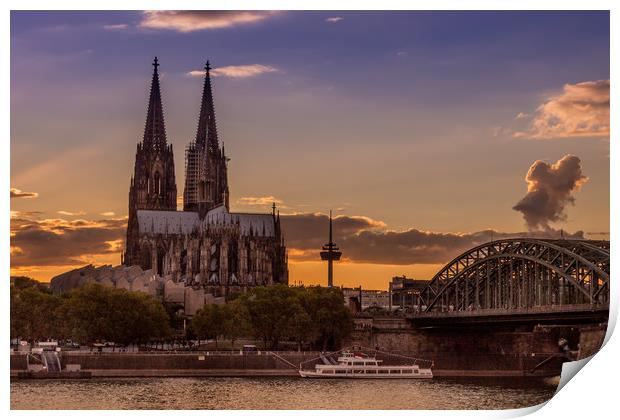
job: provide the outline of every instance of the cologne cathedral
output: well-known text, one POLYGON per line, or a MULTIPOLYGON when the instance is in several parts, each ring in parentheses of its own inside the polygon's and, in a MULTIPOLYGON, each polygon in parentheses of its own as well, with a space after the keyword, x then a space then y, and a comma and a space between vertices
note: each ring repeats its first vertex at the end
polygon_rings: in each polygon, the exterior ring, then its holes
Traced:
POLYGON ((240 213, 230 212, 227 167, 228 158, 219 143, 217 131, 209 63, 205 67, 205 75, 200 112, 195 140, 187 146, 185 156, 185 182, 183 196, 183 211, 177 211, 177 192, 172 145, 167 142, 158 69, 159 63, 155 57, 145 129, 142 141, 137 144, 134 173, 130 183, 127 237, 123 263, 127 266, 139 265, 143 270, 151 269, 164 278, 219 296, 224 296, 233 291, 244 291, 254 286, 288 282, 287 256, 280 225, 280 217, 274 206, 271 214, 240 213))

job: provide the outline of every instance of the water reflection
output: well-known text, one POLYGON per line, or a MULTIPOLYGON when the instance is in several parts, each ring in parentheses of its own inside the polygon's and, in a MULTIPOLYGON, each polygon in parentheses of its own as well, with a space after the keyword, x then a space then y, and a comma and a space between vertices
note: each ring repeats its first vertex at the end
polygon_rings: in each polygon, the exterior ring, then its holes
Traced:
POLYGON ((525 407, 539 404, 551 398, 557 387, 557 380, 504 378, 498 379, 444 379, 438 378, 431 380, 342 380, 283 378, 138 378, 124 379, 97 378, 89 380, 36 381, 28 380, 12 381, 11 386, 11 409, 18 409, 500 409, 525 407))

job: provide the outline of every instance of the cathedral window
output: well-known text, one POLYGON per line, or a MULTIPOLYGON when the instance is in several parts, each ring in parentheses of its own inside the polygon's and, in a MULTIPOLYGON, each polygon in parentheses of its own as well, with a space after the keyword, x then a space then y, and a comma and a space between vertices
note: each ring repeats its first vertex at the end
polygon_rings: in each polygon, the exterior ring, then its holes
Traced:
POLYGON ((228 269, 229 273, 237 273, 238 271, 238 255, 237 257, 238 247, 236 241, 232 241, 229 243, 228 254, 228 269))
POLYGON ((181 277, 185 277, 187 273, 187 250, 183 249, 180 256, 180 275, 181 277))
POLYGON ((141 249, 140 262, 140 266, 145 270, 150 269, 152 266, 151 252, 149 247, 148 245, 144 245, 141 249))
POLYGON ((161 196, 162 193, 161 188, 161 179, 159 173, 160 172, 156 172, 154 178, 154 193, 155 191, 158 196, 161 196))
POLYGON ((162 276, 165 274, 164 271, 164 265, 165 251, 163 248, 159 247, 157 250, 157 271, 158 275, 162 276))

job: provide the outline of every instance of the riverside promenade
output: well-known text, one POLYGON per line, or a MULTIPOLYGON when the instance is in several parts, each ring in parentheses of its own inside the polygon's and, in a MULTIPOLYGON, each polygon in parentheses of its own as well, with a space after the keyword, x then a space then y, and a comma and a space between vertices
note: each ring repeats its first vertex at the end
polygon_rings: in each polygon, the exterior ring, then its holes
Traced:
MULTIPOLYGON (((320 352, 270 352, 266 351, 259 354, 241 354, 237 352, 182 352, 89 353, 63 352, 60 358, 63 371, 79 370, 83 372, 88 372, 91 377, 296 377, 301 363, 305 368, 312 368, 319 358, 320 352)), ((545 354, 534 355, 512 354, 497 355, 481 354, 444 354, 435 354, 433 373, 435 377, 546 377, 558 375, 561 369, 561 359, 546 364, 544 369, 532 370, 537 365, 549 357, 545 354)), ((11 354, 11 378, 16 379, 27 371, 26 354, 11 354)), ((386 363, 399 361, 388 356, 381 355, 381 359, 386 363)))
MULTIPOLYGON (((298 376, 299 364, 319 358, 320 352, 278 352, 264 351, 257 354, 242 354, 237 351, 205 351, 197 352, 187 351, 183 352, 165 351, 136 352, 90 353, 79 351, 65 351, 60 356, 62 369, 88 371, 95 377, 226 377, 298 376)), ((27 368, 26 353, 11 353, 11 378, 17 378, 19 372, 25 372, 27 368)))

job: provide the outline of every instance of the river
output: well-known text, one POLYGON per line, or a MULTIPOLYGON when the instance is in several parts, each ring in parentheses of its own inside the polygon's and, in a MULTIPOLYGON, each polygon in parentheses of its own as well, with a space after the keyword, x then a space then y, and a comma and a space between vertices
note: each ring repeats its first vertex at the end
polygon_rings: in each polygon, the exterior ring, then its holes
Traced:
POLYGON ((438 378, 431 380, 348 380, 282 378, 95 378, 87 380, 13 380, 10 386, 11 409, 497 409, 518 408, 536 405, 546 401, 552 397, 557 387, 557 378, 528 380, 508 378, 498 379, 454 379, 438 378))

